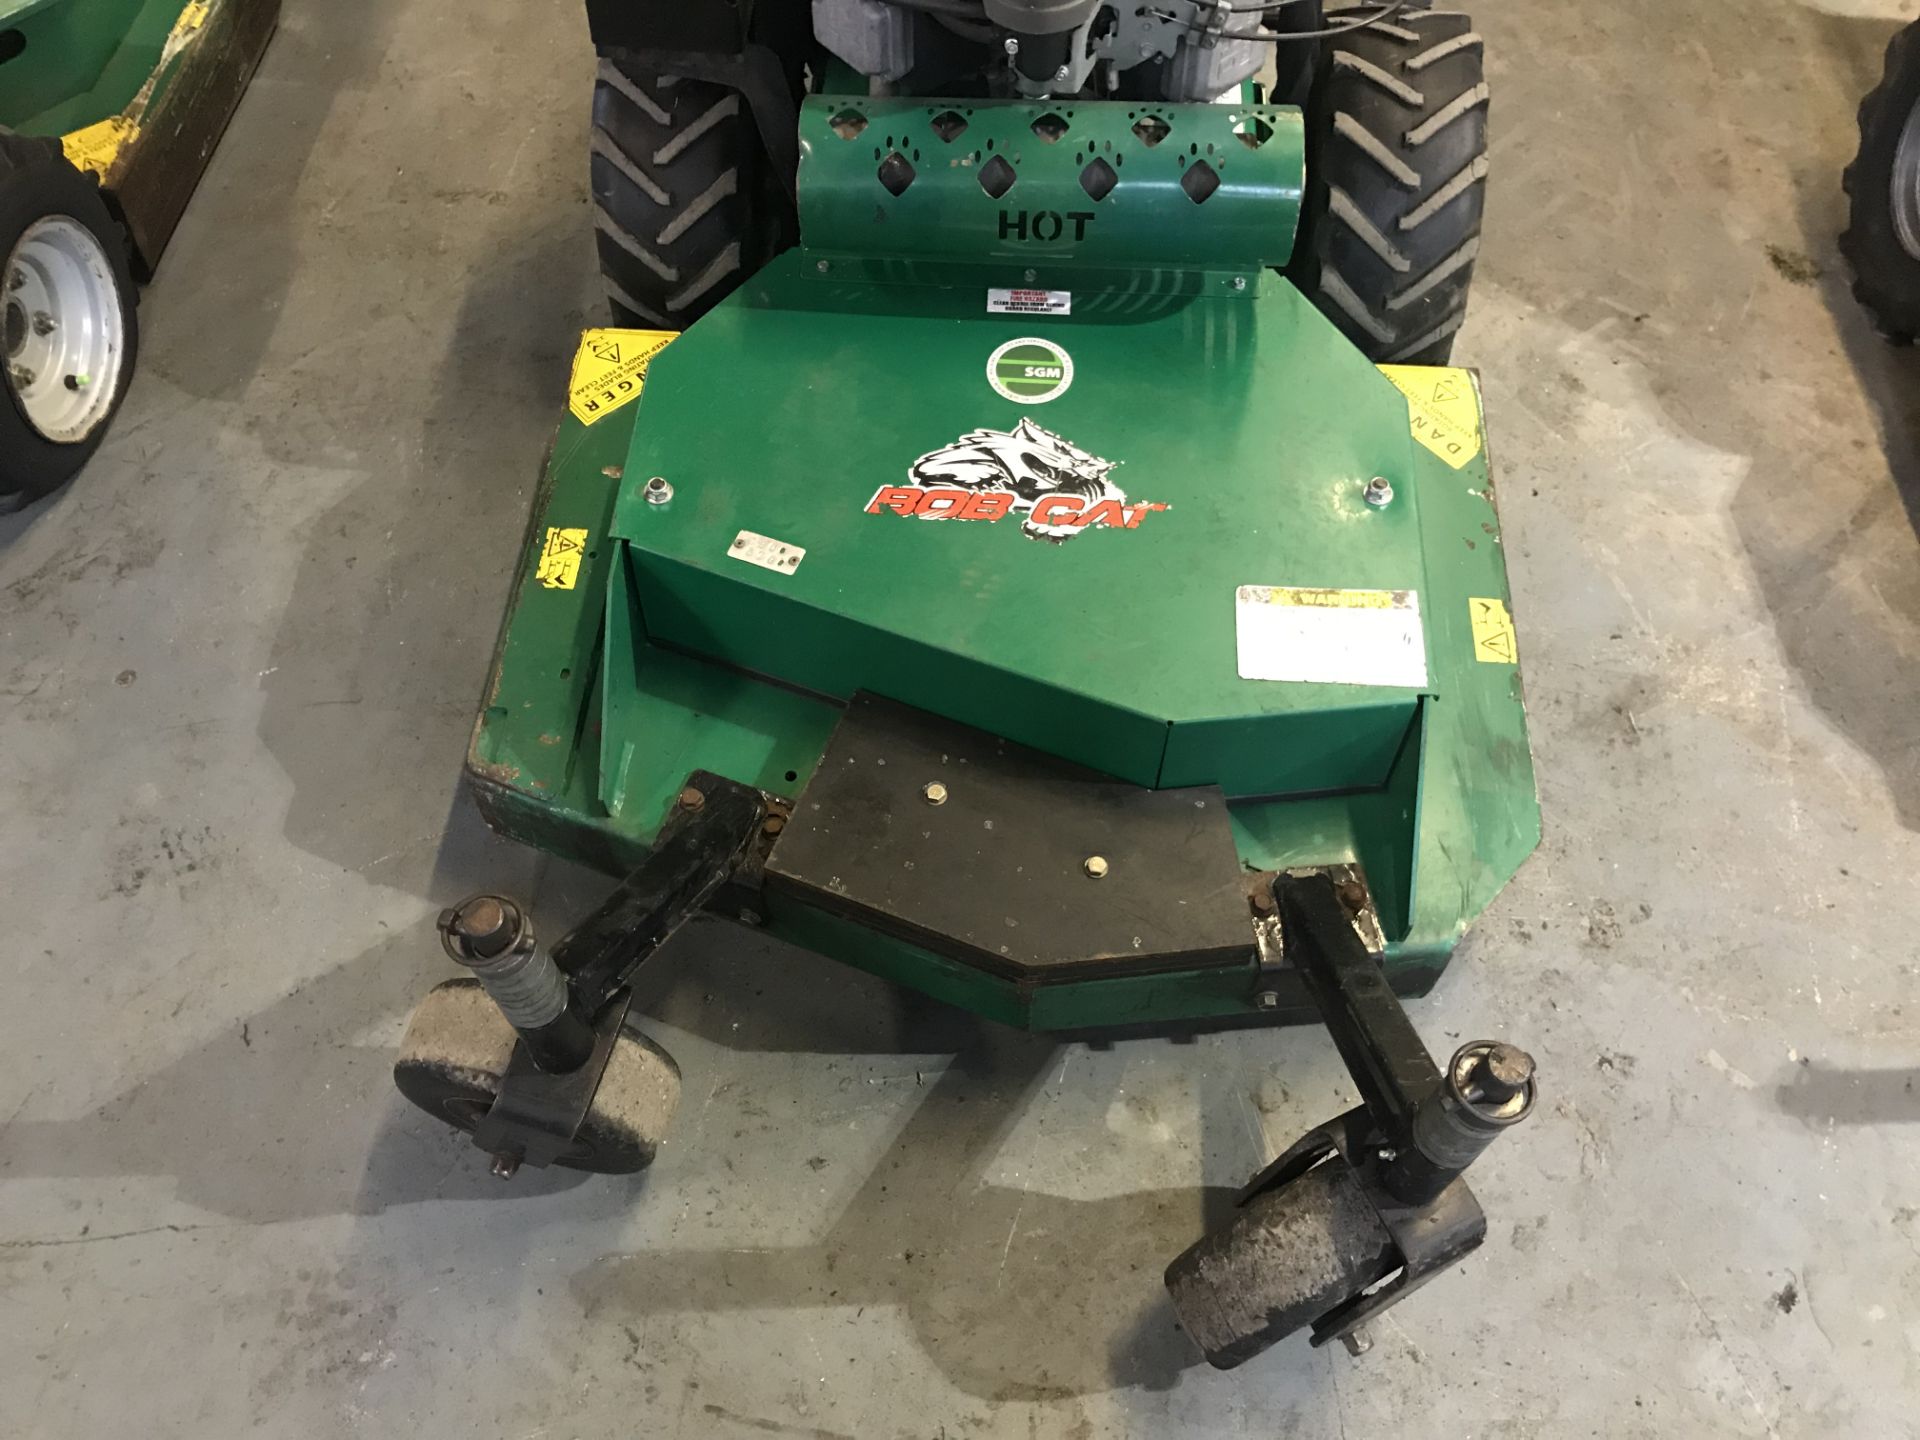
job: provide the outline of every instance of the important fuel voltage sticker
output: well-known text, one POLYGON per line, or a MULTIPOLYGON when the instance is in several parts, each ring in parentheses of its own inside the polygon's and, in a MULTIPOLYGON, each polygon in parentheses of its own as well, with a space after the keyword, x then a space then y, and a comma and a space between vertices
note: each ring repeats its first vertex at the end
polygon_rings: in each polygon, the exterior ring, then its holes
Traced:
POLYGON ((1480 453, 1483 445, 1480 406, 1473 376, 1463 368, 1381 365, 1379 369, 1407 398, 1411 436, 1453 468, 1460 469, 1480 453))
POLYGON ((640 396, 651 359, 676 338, 679 332, 604 328, 585 330, 574 361, 569 384, 569 409, 583 425, 592 425, 640 396))
POLYGON ((566 528, 548 527, 536 566, 536 579, 545 588, 570 590, 575 588, 589 533, 586 528, 566 528))
POLYGON ((1424 634, 1417 592, 1406 590, 1368 590, 1242 585, 1236 591, 1237 670, 1242 679, 1424 688, 1428 682, 1424 634))
POLYGON ((990 288, 987 293, 987 314, 1029 314, 1066 316, 1071 314, 1071 292, 1032 288, 990 288))
POLYGON ((1468 602, 1475 658, 1482 663, 1517 664, 1517 637, 1506 603, 1501 598, 1470 598, 1468 602))

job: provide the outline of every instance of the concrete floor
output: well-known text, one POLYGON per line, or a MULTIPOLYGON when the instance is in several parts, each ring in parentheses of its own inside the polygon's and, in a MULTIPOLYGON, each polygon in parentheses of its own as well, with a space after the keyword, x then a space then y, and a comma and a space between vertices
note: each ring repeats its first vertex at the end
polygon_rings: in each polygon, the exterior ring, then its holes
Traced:
POLYGON ((1503 1032, 1541 1057, 1543 1112, 1475 1178, 1493 1223, 1486 1250, 1393 1313, 1362 1361, 1292 1343, 1231 1376, 1198 1364, 1160 1294, 1159 1267, 1197 1232, 1205 1187, 1232 1186, 1346 1097, 1336 1056, 1311 1030, 1087 1049, 994 1030, 812 957, 708 932, 675 947, 645 997, 688 1082, 671 1147, 644 1179, 488 1178, 475 1151, 401 1103, 386 1074, 409 1005, 448 970, 430 934, 435 908, 482 884, 532 891, 555 921, 591 903, 603 882, 489 839, 457 787, 463 741, 576 328, 597 311, 583 174, 589 56, 578 0, 288 0, 285 24, 144 307, 145 363, 119 427, 80 486, 0 525, 0 884, 11 903, 0 1056, 0 1434, 857 1437, 1920 1435, 1920 723, 1920 356, 1883 350, 1852 309, 1834 250, 1854 104, 1875 78, 1892 8, 1638 0, 1485 5, 1498 130, 1482 282, 1459 356, 1485 376, 1545 811, 1546 841, 1415 1015, 1432 1041, 1503 1032))

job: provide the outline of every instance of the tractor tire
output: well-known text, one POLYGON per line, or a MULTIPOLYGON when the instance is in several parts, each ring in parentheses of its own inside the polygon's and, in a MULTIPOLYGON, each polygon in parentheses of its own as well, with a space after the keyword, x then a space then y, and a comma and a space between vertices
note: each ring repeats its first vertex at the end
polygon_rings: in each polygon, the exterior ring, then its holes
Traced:
POLYGON ((1237 1210, 1232 1221, 1199 1240, 1166 1268, 1164 1281, 1183 1328, 1215 1369, 1232 1369, 1386 1278, 1399 1267, 1399 1252, 1346 1163, 1336 1158, 1321 1164, 1281 1186, 1255 1195, 1237 1210))
POLYGON ((1853 276, 1853 293, 1882 335, 1896 344, 1911 344, 1920 332, 1920 23, 1899 30, 1886 49, 1882 82, 1863 101, 1857 114, 1861 141, 1855 159, 1844 172, 1843 185, 1850 202, 1849 224, 1838 243, 1853 276))
MULTIPOLYGON (((1348 338, 1374 362, 1445 364, 1465 314, 1472 271, 1479 247, 1485 193, 1488 97, 1482 40, 1463 13, 1408 9, 1385 22, 1326 41, 1308 102, 1306 122, 1308 193, 1289 275, 1348 338)), ((1330 11, 1328 18, 1337 24, 1345 11, 1330 11)))
POLYGON ((58 142, 0 131, 0 514, 18 508, 58 488, 75 475, 98 448, 119 408, 134 370, 137 348, 136 296, 125 232, 109 212, 96 178, 69 163, 58 142))
POLYGON ((791 206, 775 183, 746 101, 740 93, 724 85, 641 71, 633 62, 601 59, 593 103, 591 178, 600 265, 616 324, 683 331, 771 257, 792 230, 791 206))
MULTIPOLYGON (((464 978, 443 982, 425 997, 412 1015, 394 1070, 394 1081, 403 1096, 438 1120, 470 1134, 492 1105, 518 1039, 513 1029, 476 979, 464 978)), ((629 1027, 619 1037, 572 1149, 557 1157, 556 1164, 593 1173, 626 1174, 643 1170, 653 1161, 679 1101, 679 1069, 666 1051, 629 1027)))

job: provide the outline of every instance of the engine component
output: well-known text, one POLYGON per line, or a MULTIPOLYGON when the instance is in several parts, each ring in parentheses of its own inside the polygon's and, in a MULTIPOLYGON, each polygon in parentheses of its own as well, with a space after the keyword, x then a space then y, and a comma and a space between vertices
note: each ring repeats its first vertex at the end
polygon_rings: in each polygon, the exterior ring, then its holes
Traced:
POLYGON ((905 77, 914 65, 914 12, 881 0, 812 0, 815 37, 824 48, 860 73, 885 83, 905 77))

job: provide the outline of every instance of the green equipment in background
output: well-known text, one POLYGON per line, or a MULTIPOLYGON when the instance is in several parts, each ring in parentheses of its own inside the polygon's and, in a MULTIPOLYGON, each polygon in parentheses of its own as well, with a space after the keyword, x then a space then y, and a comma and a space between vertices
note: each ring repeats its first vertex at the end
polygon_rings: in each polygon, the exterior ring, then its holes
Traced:
POLYGON ((99 445, 130 383, 137 351, 136 280, 149 281, 278 21, 277 0, 0 0, 0 333, 0 511, 29 502, 70 479, 99 445))

